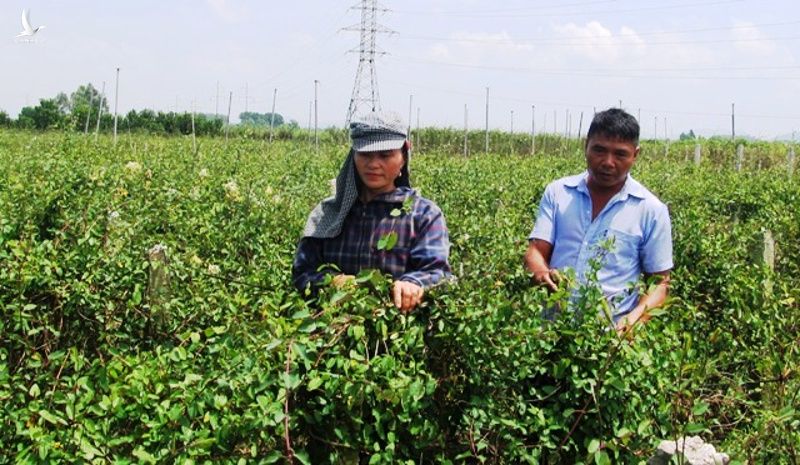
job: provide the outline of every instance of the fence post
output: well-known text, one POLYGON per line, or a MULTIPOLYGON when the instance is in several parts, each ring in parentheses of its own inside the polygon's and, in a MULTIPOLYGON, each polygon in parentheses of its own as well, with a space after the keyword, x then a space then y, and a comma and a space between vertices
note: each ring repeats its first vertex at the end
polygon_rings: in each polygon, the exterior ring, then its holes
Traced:
POLYGON ((792 179, 794 170, 795 164, 795 152, 794 147, 790 147, 788 155, 787 165, 788 175, 790 179, 791 177, 792 179))
POLYGON ((147 291, 147 301, 149 305, 152 319, 157 326, 162 326, 166 321, 167 316, 163 304, 169 299, 169 286, 168 265, 167 248, 162 244, 157 244, 148 250, 147 255, 149 266, 149 275, 147 291))
POLYGON ((741 171, 743 163, 744 155, 744 147, 741 143, 737 146, 736 155, 736 160, 735 167, 736 171, 741 171))
POLYGON ((701 162, 701 146, 700 144, 696 144, 694 154, 694 164, 698 166, 701 162))

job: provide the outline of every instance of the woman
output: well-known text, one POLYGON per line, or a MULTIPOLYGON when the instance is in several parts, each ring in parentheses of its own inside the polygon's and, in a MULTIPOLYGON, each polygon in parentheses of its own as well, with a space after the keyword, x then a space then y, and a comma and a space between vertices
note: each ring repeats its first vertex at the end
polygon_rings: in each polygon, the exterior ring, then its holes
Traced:
POLYGON ((350 130, 352 145, 336 180, 336 195, 319 203, 309 216, 293 263, 293 282, 300 291, 315 287, 329 274, 334 273, 332 284, 339 286, 350 280, 362 269, 377 269, 394 277, 392 295, 395 305, 406 313, 421 303, 425 290, 450 276, 448 233, 442 212, 434 203, 420 196, 410 187, 409 174, 410 143, 401 120, 395 113, 372 113, 360 121, 352 123, 350 130), (322 270, 321 265, 336 265, 322 270))

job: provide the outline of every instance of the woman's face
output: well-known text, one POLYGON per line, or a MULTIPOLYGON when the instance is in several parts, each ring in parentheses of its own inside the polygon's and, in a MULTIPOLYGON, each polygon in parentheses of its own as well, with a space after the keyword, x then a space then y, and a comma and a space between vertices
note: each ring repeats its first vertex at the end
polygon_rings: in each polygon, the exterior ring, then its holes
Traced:
POLYGON ((390 192, 395 189, 394 181, 400 174, 405 162, 403 155, 402 149, 393 149, 393 150, 362 152, 355 152, 355 167, 362 182, 369 194, 376 195, 390 192))

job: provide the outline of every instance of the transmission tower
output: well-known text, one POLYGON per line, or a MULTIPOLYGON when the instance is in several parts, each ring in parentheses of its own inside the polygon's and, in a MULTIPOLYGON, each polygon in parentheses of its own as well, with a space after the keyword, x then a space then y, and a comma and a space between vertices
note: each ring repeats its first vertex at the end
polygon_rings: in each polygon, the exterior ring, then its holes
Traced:
POLYGON ((361 9, 361 23, 345 28, 343 30, 360 32, 360 43, 359 47, 350 51, 352 53, 359 52, 359 62, 347 115, 346 124, 348 125, 354 116, 361 110, 368 108, 372 111, 380 111, 380 102, 375 64, 376 57, 386 54, 376 48, 376 36, 380 33, 390 34, 394 32, 377 23, 377 15, 389 11, 389 10, 379 5, 377 0, 362 0, 350 9, 361 9))

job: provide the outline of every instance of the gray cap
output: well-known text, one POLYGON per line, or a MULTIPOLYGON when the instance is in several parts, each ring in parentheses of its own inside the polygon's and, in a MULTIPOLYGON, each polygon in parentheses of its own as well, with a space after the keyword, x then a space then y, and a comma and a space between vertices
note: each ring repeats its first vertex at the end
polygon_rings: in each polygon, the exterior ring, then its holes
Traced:
POLYGON ((385 111, 387 112, 372 112, 357 119, 349 125, 353 151, 364 152, 401 149, 407 138, 407 132, 406 127, 400 115, 395 112, 385 111))

